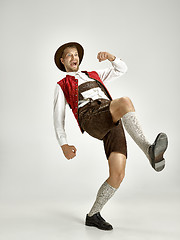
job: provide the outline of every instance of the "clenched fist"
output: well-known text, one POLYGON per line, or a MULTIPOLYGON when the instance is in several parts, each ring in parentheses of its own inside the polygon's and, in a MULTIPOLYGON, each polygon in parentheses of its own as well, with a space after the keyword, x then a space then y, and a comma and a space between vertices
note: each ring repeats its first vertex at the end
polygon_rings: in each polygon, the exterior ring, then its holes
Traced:
POLYGON ((111 54, 107 52, 99 52, 97 56, 97 58, 99 61, 99 62, 103 61, 107 59, 110 61, 114 61, 116 57, 111 54))
POLYGON ((77 155, 76 154, 77 149, 73 146, 67 145, 69 144, 65 144, 61 146, 62 150, 64 155, 68 160, 73 158, 77 155))

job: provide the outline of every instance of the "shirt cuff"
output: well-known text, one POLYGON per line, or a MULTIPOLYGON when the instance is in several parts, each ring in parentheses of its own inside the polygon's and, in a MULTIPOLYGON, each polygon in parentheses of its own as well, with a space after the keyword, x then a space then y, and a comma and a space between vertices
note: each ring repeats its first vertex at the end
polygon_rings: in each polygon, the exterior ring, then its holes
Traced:
POLYGON ((114 61, 111 62, 113 67, 120 70, 121 71, 125 73, 126 71, 127 73, 127 68, 128 70, 126 63, 119 58, 116 57, 114 61))
POLYGON ((122 62, 125 63, 119 58, 117 57, 113 60, 115 61, 111 61, 113 65, 114 64, 118 64, 118 65, 122 63, 122 62))
POLYGON ((68 144, 67 139, 64 137, 60 137, 62 138, 58 139, 59 145, 61 146, 65 144, 68 144))

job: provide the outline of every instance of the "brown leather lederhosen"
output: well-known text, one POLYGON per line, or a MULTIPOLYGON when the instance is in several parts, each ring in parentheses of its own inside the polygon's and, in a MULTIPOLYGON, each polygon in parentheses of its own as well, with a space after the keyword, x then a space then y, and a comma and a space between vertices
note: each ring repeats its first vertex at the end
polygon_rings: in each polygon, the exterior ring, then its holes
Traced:
MULTIPOLYGON (((93 101, 90 97, 89 99, 89 103, 78 109, 78 115, 79 123, 82 129, 92 136, 100 140, 103 140, 106 156, 108 160, 111 152, 119 152, 123 154, 127 157, 127 148, 125 136, 124 131, 121 120, 116 123, 113 122, 111 114, 109 108, 111 100, 105 99, 98 99, 93 101)), ((79 101, 84 99, 82 94, 83 92, 96 87, 100 87, 103 92, 107 95, 103 88, 95 81, 90 81, 79 85, 78 90, 79 101)))

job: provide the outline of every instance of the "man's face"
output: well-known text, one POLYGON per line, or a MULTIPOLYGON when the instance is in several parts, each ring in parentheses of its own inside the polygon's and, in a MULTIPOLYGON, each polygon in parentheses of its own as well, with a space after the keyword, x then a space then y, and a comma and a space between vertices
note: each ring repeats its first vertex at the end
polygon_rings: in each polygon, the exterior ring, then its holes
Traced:
POLYGON ((78 52, 76 48, 68 47, 64 50, 64 51, 63 55, 61 59, 61 61, 63 64, 66 70, 66 72, 74 72, 78 71, 79 67, 79 57, 78 52))

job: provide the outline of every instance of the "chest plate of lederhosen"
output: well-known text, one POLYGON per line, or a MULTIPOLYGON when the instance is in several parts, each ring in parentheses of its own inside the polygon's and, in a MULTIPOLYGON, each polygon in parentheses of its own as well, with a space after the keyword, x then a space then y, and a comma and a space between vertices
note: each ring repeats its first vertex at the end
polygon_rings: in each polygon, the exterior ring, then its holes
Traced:
POLYGON ((105 90, 103 86, 101 86, 101 84, 95 80, 91 81, 89 81, 84 83, 80 85, 79 84, 78 91, 78 100, 80 101, 85 100, 91 98, 93 101, 95 97, 96 100, 97 97, 102 98, 109 99, 108 95, 105 90))

